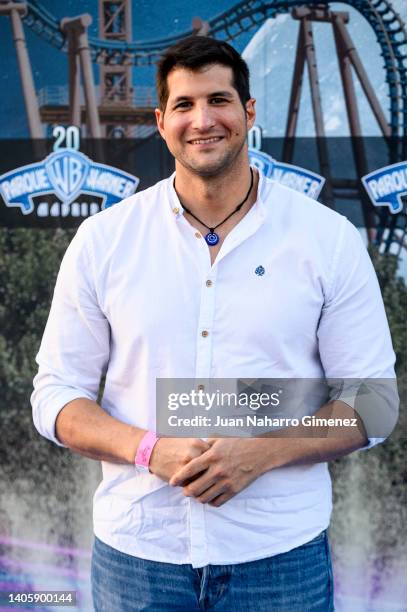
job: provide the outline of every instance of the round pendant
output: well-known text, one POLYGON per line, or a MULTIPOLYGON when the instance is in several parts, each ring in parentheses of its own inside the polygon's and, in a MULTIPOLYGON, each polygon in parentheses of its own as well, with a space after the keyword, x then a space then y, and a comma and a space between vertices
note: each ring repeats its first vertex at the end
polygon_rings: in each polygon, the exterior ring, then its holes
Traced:
POLYGON ((214 232, 210 232, 205 236, 205 240, 209 246, 213 246, 217 244, 219 241, 219 235, 214 232))

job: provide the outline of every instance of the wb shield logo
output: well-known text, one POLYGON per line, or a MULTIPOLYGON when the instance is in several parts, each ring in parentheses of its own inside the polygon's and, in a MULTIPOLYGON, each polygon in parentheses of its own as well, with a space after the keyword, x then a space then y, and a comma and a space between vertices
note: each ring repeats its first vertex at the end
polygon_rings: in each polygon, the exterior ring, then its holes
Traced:
MULTIPOLYGON (((81 205, 74 201, 82 194, 102 200, 101 209, 107 208, 135 193, 140 179, 117 168, 104 164, 94 162, 81 152, 70 149, 64 149, 50 154, 44 161, 24 166, 6 173, 0 176, 0 193, 7 207, 19 207, 23 215, 29 215, 35 211, 34 199, 51 194, 57 196, 63 206, 62 210, 65 216, 71 209, 74 216, 78 216, 77 209, 81 205)), ((37 208, 37 215, 42 216, 43 205, 41 201, 37 208)), ((99 205, 95 204, 94 208, 96 213, 95 205, 99 211, 99 205)))
POLYGON ((249 148, 249 159, 251 164, 253 165, 268 178, 272 177, 275 162, 273 158, 267 154, 261 151, 255 149, 249 148))
POLYGON ((46 161, 45 166, 49 179, 56 195, 64 202, 73 201, 80 192, 88 173, 90 164, 85 156, 78 152, 70 150, 66 150, 54 154, 46 161))
POLYGON ((318 198, 325 181, 323 177, 313 172, 292 164, 279 162, 266 153, 257 149, 249 148, 249 162, 253 165, 268 178, 272 178, 274 180, 314 199, 318 198))

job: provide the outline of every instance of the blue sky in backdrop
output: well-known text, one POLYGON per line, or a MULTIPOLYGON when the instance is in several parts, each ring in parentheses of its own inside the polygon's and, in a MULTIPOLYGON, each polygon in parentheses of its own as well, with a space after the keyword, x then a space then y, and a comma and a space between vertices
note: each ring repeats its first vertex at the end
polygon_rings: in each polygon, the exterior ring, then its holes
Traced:
MULTIPOLYGON (((285 117, 290 87, 298 24, 287 15, 281 15, 276 19, 266 21, 262 27, 240 36, 232 44, 244 55, 250 66, 252 75, 252 91, 257 100, 259 121, 268 136, 282 136, 285 124, 285 117)), ((157 39, 189 30, 194 15, 209 20, 237 4, 234 0, 208 0, 204 3, 193 0, 173 0, 166 2, 151 0, 133 0, 132 7, 133 40, 157 39)), ((0 81, 2 120, 0 127, 0 138, 27 136, 27 124, 9 18, 0 16, 0 81)), ((318 24, 314 27, 326 131, 327 135, 339 136, 348 134, 344 105, 331 30, 327 24, 318 24)), ((344 4, 334 3, 331 7, 341 10, 347 10, 350 14, 349 30, 356 44, 370 78, 386 113, 388 109, 387 87, 385 83, 380 51, 371 28, 355 10, 344 4)), ((48 44, 26 26, 25 33, 37 92, 45 87, 66 84, 68 75, 67 56, 48 44)), ((98 0, 43 0, 41 4, 58 19, 87 12, 94 18, 89 33, 98 36, 97 20, 98 0)), ((303 100, 298 133, 305 136, 313 136, 313 126, 308 84, 303 91, 303 100)), ((358 86, 363 129, 366 135, 378 135, 377 126, 358 86)), ((154 68, 135 68, 133 72, 134 87, 153 84, 154 68)), ((393 5, 406 21, 407 17, 407 0, 393 0, 393 5)), ((98 83, 98 71, 95 65, 95 79, 98 83)))

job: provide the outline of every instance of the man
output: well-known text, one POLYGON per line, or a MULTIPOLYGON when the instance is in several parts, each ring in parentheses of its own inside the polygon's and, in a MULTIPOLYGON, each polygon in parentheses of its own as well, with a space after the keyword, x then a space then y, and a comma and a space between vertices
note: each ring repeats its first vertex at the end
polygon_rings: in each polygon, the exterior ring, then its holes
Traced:
POLYGON ((368 440, 361 420, 348 403, 338 399, 316 408, 316 417, 356 418, 358 426, 341 435, 341 427, 330 427, 328 437, 310 436, 301 426, 293 437, 235 438, 156 438, 155 379, 264 378, 343 378, 394 377, 394 355, 377 280, 357 230, 346 219, 310 199, 264 178, 249 165, 246 137, 255 120, 255 101, 250 97, 248 69, 241 57, 228 44, 203 37, 191 37, 168 49, 159 63, 157 80, 159 104, 156 114, 159 130, 175 160, 175 175, 84 222, 63 258, 50 314, 38 357, 39 369, 32 398, 34 421, 40 433, 80 454, 103 461, 103 479, 94 496, 94 544, 92 567, 92 584, 95 610, 225 610, 327 611, 333 609, 332 572, 326 533, 331 510, 331 486, 326 462, 378 441, 368 440), (107 375, 101 407, 96 402, 101 374, 107 375))

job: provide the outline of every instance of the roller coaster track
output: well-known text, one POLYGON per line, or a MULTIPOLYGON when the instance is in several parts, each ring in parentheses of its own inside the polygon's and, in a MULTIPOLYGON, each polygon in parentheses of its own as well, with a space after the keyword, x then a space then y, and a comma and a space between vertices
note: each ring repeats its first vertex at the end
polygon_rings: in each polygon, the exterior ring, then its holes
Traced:
MULTIPOLYGON (((367 20, 374 32, 383 58, 390 105, 390 127, 393 136, 407 136, 407 29, 402 19, 393 8, 389 0, 341 0, 355 9, 367 20)), ((232 42, 239 35, 262 25, 265 20, 290 11, 297 6, 323 5, 329 8, 330 0, 320 0, 316 3, 311 0, 273 0, 266 2, 259 0, 244 0, 228 10, 209 21, 209 35, 232 42)), ((148 41, 135 41, 131 43, 101 40, 91 36, 89 38, 92 60, 99 63, 118 64, 131 61, 135 65, 150 65, 156 62, 161 54, 168 46, 193 33, 192 30, 171 37, 148 41)), ((27 13, 24 18, 26 25, 49 43, 65 52, 67 48, 64 33, 61 31, 59 21, 36 0, 27 0, 27 13)))

